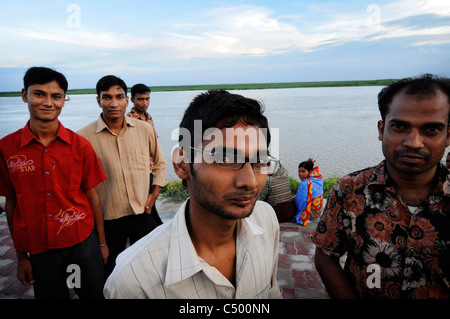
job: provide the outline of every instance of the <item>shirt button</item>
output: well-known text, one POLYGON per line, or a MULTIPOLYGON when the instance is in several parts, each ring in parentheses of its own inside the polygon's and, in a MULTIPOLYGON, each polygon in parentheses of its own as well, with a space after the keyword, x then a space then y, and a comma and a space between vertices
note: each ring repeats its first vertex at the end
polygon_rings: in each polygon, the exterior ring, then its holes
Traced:
POLYGON ((49 193, 48 192, 47 197, 50 197, 52 195, 49 193))
POLYGON ((45 172, 45 175, 49 175, 50 173, 49 172, 45 172))
POLYGON ((44 153, 47 154, 48 152, 48 150, 45 150, 44 153))
POLYGON ((52 216, 53 215, 48 215, 48 218, 51 218, 52 216))

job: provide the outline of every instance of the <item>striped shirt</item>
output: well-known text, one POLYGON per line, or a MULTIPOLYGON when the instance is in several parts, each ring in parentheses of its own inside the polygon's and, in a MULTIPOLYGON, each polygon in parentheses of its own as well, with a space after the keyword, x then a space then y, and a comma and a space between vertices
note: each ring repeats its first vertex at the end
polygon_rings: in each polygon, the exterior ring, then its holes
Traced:
POLYGON ((186 201, 180 208, 174 218, 156 229, 119 255, 116 261, 116 267, 105 284, 104 293, 105 297, 111 299, 132 299, 136 298, 163 299, 173 299, 177 298, 188 299, 277 298, 282 298, 276 279, 278 255, 279 227, 276 216, 272 208, 266 203, 258 201, 251 216, 238 221, 236 248, 236 286, 232 285, 216 268, 210 266, 198 256, 187 229, 185 215, 186 201))
POLYGON ((290 202, 293 197, 290 186, 288 173, 286 169, 280 164, 278 171, 274 174, 268 177, 265 185, 260 194, 258 199, 267 202, 272 206, 276 206, 283 203, 290 202))

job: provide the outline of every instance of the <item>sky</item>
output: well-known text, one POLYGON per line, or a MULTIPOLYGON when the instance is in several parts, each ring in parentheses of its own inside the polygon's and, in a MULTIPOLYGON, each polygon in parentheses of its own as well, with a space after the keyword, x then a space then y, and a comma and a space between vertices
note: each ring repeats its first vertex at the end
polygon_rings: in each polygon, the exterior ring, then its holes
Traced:
POLYGON ((69 89, 93 88, 100 77, 111 73, 124 79, 128 86, 141 82, 150 86, 175 85, 358 80, 400 78, 427 73, 450 77, 450 7, 448 0, 366 1, 357 0, 325 1, 244 0, 137 1, 31 0, 0 1, 0 91, 21 91, 24 72, 31 66, 47 66, 64 73, 69 81, 69 89))

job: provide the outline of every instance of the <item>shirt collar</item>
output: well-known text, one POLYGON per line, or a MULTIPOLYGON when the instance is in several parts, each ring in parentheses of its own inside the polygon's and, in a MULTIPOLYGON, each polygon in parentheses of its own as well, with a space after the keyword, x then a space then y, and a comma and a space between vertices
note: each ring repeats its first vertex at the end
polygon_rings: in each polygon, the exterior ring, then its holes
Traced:
MULTIPOLYGON (((138 116, 138 112, 136 111, 134 107, 132 107, 129 113, 138 116)), ((146 118, 147 119, 151 118, 150 114, 146 111, 145 110, 144 114, 146 118)))
MULTIPOLYGON (((37 140, 36 136, 32 133, 29 127, 29 122, 31 121, 28 121, 26 125, 24 127, 22 131, 20 146, 21 147, 23 147, 30 143, 33 140, 37 140)), ((65 128, 59 120, 58 121, 59 126, 58 131, 56 137, 69 144, 71 144, 71 135, 69 130, 65 128)))
MULTIPOLYGON (((369 177, 368 186, 377 185, 383 186, 387 188, 389 187, 393 187, 391 180, 389 176, 386 171, 386 161, 384 160, 373 169, 373 175, 369 177)), ((438 181, 435 189, 439 192, 443 192, 444 196, 450 196, 450 176, 448 168, 441 162, 437 166, 438 174, 438 181)))
MULTIPOLYGON (((187 200, 180 207, 172 221, 171 230, 170 246, 165 279, 165 285, 170 285, 191 277, 200 271, 204 271, 209 278, 217 284, 231 285, 225 278, 219 278, 212 274, 210 266, 198 256, 187 229, 185 213, 189 200, 187 200)), ((252 250, 251 244, 253 241, 251 237, 264 234, 265 230, 256 224, 251 217, 238 220, 237 245, 242 244, 246 250, 252 250)))
MULTIPOLYGON (((103 119, 102 114, 100 114, 98 120, 97 119, 97 124, 96 133, 98 133, 104 130, 105 129, 111 132, 105 121, 103 119)), ((123 127, 134 127, 135 125, 133 122, 129 120, 130 118, 126 116, 124 116, 124 120, 123 127)))

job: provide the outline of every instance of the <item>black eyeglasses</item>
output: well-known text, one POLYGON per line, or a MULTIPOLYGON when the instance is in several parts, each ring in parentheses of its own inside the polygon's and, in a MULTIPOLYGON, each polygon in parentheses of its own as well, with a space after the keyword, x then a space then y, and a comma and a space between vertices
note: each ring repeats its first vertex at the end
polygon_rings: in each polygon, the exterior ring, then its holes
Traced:
POLYGON ((251 158, 234 154, 230 154, 227 152, 212 152, 202 149, 191 147, 189 147, 195 151, 201 152, 210 156, 211 156, 214 162, 217 166, 222 167, 228 169, 239 170, 243 168, 246 163, 250 163, 255 173, 271 175, 277 172, 279 165, 280 161, 272 156, 271 155, 259 156, 255 158, 251 158))

